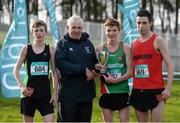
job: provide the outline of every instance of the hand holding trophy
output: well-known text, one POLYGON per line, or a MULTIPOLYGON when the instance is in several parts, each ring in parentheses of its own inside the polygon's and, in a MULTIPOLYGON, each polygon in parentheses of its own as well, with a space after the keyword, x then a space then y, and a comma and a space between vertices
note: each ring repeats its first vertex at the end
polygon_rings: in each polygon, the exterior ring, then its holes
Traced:
POLYGON ((100 71, 101 74, 105 74, 106 72, 106 68, 103 67, 106 65, 109 55, 109 52, 105 51, 99 51, 101 52, 97 52, 97 57, 99 62, 102 66, 102 69, 100 71))

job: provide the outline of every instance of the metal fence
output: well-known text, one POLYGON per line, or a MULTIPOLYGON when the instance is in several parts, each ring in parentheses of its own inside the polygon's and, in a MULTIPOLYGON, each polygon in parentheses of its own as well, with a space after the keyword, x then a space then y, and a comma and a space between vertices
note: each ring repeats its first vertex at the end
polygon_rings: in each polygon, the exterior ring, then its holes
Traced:
MULTIPOLYGON (((88 32, 90 36, 90 39, 95 46, 102 43, 104 40, 105 42, 105 37, 103 28, 103 24, 101 23, 85 22, 84 31, 88 32)), ((59 21, 59 27, 61 35, 61 39, 63 35, 67 33, 66 22, 65 20, 61 20, 63 21, 59 21)))

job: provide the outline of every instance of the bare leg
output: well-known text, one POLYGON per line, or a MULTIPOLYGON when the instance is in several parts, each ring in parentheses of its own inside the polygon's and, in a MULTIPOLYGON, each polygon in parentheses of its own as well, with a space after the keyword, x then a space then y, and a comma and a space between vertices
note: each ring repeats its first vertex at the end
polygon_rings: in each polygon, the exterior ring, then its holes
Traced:
POLYGON ((136 115, 138 122, 148 122, 148 112, 142 112, 138 110, 135 110, 136 114, 136 115))
POLYGON ((152 113, 151 116, 152 114, 151 121, 154 122, 162 122, 163 118, 163 113, 164 109, 163 111, 164 107, 164 101, 161 102, 153 109, 151 113, 152 113))
POLYGON ((120 118, 120 122, 129 122, 130 113, 129 110, 129 106, 128 106, 124 108, 120 110, 119 109, 120 118))
POLYGON ((113 111, 112 111, 108 109, 102 108, 103 117, 105 122, 113 122, 113 111))
POLYGON ((33 117, 25 115, 22 117, 24 118, 24 122, 33 122, 33 117))
POLYGON ((54 122, 54 113, 53 113, 43 116, 43 121, 46 122, 54 122))

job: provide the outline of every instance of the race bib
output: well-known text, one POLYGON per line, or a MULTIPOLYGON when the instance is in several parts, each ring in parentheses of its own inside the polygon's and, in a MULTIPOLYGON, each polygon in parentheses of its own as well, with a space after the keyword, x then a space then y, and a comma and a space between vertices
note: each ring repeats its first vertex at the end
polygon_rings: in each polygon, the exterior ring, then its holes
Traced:
POLYGON ((117 74, 119 73, 110 73, 110 74, 113 78, 117 78, 117 77, 121 76, 121 73, 117 74))
POLYGON ((149 72, 148 65, 147 64, 143 64, 141 65, 136 65, 135 68, 135 78, 145 78, 149 77, 149 72))
POLYGON ((30 69, 31 75, 48 75, 48 62, 32 62, 30 69))
POLYGON ((121 76, 121 72, 120 69, 112 69, 114 70, 110 70, 108 71, 113 78, 117 78, 117 77, 121 76))

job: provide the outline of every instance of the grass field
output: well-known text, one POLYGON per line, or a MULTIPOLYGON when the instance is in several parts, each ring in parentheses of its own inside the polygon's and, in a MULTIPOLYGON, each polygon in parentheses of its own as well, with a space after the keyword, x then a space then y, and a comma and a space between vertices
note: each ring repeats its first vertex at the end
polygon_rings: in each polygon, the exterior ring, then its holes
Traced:
MULTIPOLYGON (((164 116, 164 122, 180 122, 180 81, 175 80, 173 86, 171 96, 171 97, 167 102, 165 107, 164 116)), ((22 117, 19 110, 19 98, 9 99, 4 99, 0 94, 0 122, 22 122, 22 117)), ((98 102, 100 94, 100 87, 98 79, 96 82, 97 88, 97 96, 94 100, 94 106, 93 111, 92 122, 99 122, 103 121, 102 118, 101 111, 98 105, 98 102)), ((133 108, 131 106, 131 112, 130 121, 135 122, 137 121, 135 116, 133 108)), ((4 40, 6 32, 0 32, 0 48, 2 45, 2 43, 4 40)), ((42 120, 39 113, 37 112, 36 111, 35 120, 37 122, 41 122, 42 120)), ((52 39, 51 37, 47 37, 45 41, 49 43, 52 39)), ((115 114, 115 121, 119 122, 118 118, 118 114, 116 112, 115 114)))
MULTIPOLYGON (((180 122, 180 85, 180 81, 175 80, 173 86, 171 96, 171 97, 167 102, 165 107, 164 116, 164 122, 180 122)), ((19 111, 19 98, 11 99, 5 99, 1 97, 0 100, 0 122, 22 122, 22 117, 19 111)), ((99 122, 103 121, 102 118, 101 111, 98 105, 98 102, 100 94, 100 90, 99 81, 96 81, 97 89, 97 96, 94 100, 94 106, 93 111, 92 122, 99 122)), ((135 116, 133 108, 131 106, 131 112, 130 121, 135 122, 137 121, 135 116)), ((36 122, 41 122, 42 120, 39 113, 40 112, 36 112, 35 119, 36 122)), ((117 111, 115 114, 115 121, 119 122, 118 118, 117 111)))

